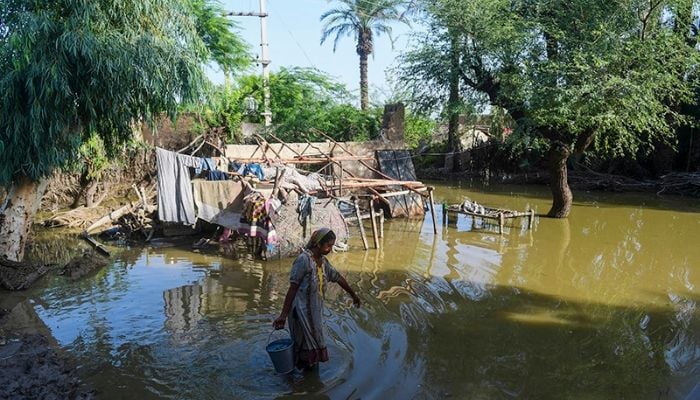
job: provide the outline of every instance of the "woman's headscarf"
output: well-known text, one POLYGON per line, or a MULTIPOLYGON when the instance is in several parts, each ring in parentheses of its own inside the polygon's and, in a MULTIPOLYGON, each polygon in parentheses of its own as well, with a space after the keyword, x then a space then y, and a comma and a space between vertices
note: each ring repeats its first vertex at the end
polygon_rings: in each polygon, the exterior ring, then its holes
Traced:
POLYGON ((329 232, 333 231, 328 228, 324 227, 316 230, 312 233, 305 247, 307 249, 311 249, 315 247, 321 243, 323 239, 327 236, 329 232))

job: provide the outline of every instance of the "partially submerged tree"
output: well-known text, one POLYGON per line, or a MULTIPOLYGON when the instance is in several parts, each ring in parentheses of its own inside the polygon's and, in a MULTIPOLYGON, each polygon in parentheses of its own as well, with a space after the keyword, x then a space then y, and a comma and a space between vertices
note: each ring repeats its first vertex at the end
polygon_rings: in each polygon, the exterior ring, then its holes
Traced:
POLYGON ((325 22, 321 38, 321 45, 330 37, 335 35, 333 48, 334 52, 341 37, 346 36, 354 37, 356 41, 356 51, 360 59, 360 104, 362 110, 367 110, 369 104, 368 81, 368 57, 374 52, 374 37, 386 33, 390 39, 392 30, 390 23, 397 21, 406 22, 401 8, 406 4, 406 0, 338 0, 340 7, 332 9, 322 14, 320 20, 325 22))
POLYGON ((575 2, 560 0, 425 0, 432 22, 443 28, 434 38, 444 48, 457 36, 446 34, 459 32, 459 69, 461 82, 486 96, 487 103, 504 108, 517 123, 518 135, 548 142, 553 205, 547 215, 560 218, 568 216, 573 197, 567 182, 567 161, 570 155, 583 152, 591 146, 604 153, 636 155, 641 148, 650 151, 655 140, 672 140, 674 126, 679 120, 677 105, 692 98, 694 81, 685 79, 698 63, 698 52, 686 43, 690 28, 690 0, 642 2, 635 0, 618 1, 590 0, 575 2))
POLYGON ((79 147, 94 133, 102 140, 108 154, 114 154, 120 144, 131 138, 134 120, 149 120, 165 111, 173 117, 180 103, 188 101, 199 101, 204 97, 207 83, 203 70, 204 64, 214 60, 230 71, 246 62, 245 49, 231 30, 232 23, 224 18, 210 2, 194 0, 144 0, 136 2, 109 0, 62 0, 43 2, 27 0, 6 0, 0 3, 0 185, 6 188, 7 195, 0 207, 0 256, 21 261, 28 231, 46 186, 46 177, 56 170, 70 164, 77 156, 79 147))

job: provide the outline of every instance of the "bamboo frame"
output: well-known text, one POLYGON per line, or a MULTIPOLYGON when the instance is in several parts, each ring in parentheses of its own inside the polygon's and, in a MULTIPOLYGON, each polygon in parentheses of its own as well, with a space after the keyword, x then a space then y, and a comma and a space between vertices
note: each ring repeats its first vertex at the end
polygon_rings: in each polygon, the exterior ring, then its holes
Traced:
POLYGON ((482 220, 490 219, 497 222, 498 230, 498 234, 504 234, 505 220, 510 219, 522 218, 524 217, 528 219, 527 224, 528 231, 532 229, 534 224, 535 213, 533 209, 528 210, 524 212, 520 212, 511 210, 501 210, 487 209, 490 210, 494 210, 489 214, 484 214, 474 213, 462 210, 458 205, 446 206, 448 205, 443 205, 443 224, 448 225, 449 212, 471 216, 473 219, 473 227, 476 222, 476 218, 482 218, 482 220))
MULTIPOLYGON (((325 164, 316 172, 320 173, 332 167, 330 171, 330 178, 322 186, 322 190, 311 193, 324 193, 330 197, 337 198, 355 189, 364 189, 371 194, 369 215, 372 225, 372 231, 375 248, 379 249, 379 239, 384 233, 384 212, 376 213, 374 207, 376 201, 381 201, 386 204, 391 204, 387 198, 412 193, 416 193, 427 199, 432 197, 431 188, 426 187, 421 181, 403 181, 394 179, 371 165, 367 161, 374 160, 374 156, 363 156, 354 154, 345 146, 323 132, 315 130, 319 135, 325 138, 332 147, 325 151, 306 139, 306 146, 301 152, 268 131, 269 136, 278 141, 280 146, 276 150, 265 138, 258 134, 253 134, 257 145, 249 157, 228 157, 229 160, 247 163, 269 163, 311 165, 325 164), (364 178, 355 176, 347 167, 350 161, 359 163, 365 168, 380 178, 364 178), (282 149, 286 147, 295 156, 285 158, 282 149), (335 148, 342 150, 343 155, 333 155, 335 148), (268 150, 275 154, 273 159, 267 155, 268 150), (317 154, 305 154, 310 149, 317 154), (402 190, 396 190, 397 185, 402 190)), ((365 250, 369 249, 363 223, 356 197, 353 203, 356 217, 345 219, 348 220, 357 218, 365 250)), ((433 216, 434 231, 437 232, 434 214, 434 204, 430 203, 433 216)), ((304 234, 308 236, 309 222, 304 221, 304 234)), ((275 182, 284 175, 278 172, 275 182)), ((275 187, 280 188, 279 183, 275 183, 275 187)))

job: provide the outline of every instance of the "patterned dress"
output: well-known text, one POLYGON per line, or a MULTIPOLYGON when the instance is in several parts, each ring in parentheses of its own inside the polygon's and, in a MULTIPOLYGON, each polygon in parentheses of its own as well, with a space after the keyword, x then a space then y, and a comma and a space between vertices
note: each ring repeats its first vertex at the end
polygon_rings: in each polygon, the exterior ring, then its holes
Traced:
POLYGON ((310 251, 305 249, 294 261, 290 275, 290 282, 298 284, 299 288, 293 301, 291 309, 288 315, 288 324, 292 338, 294 342, 295 360, 297 366, 301 367, 327 361, 328 355, 323 328, 323 317, 322 312, 324 304, 324 295, 328 282, 337 282, 340 276, 336 270, 324 256, 321 257, 321 266, 317 265, 310 251))

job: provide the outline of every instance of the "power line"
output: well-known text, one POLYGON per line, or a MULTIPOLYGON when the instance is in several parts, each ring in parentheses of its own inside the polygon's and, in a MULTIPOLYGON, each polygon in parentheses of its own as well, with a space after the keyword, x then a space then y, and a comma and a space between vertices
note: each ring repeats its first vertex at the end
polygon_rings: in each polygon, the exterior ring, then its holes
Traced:
MULTIPOLYGON (((284 18, 279 18, 282 24, 289 34, 306 59, 311 65, 314 69, 318 69, 308 55, 305 50, 297 40, 291 31, 291 30, 284 21, 284 18)), ((271 4, 268 4, 268 8, 270 8, 269 5, 271 4)))

